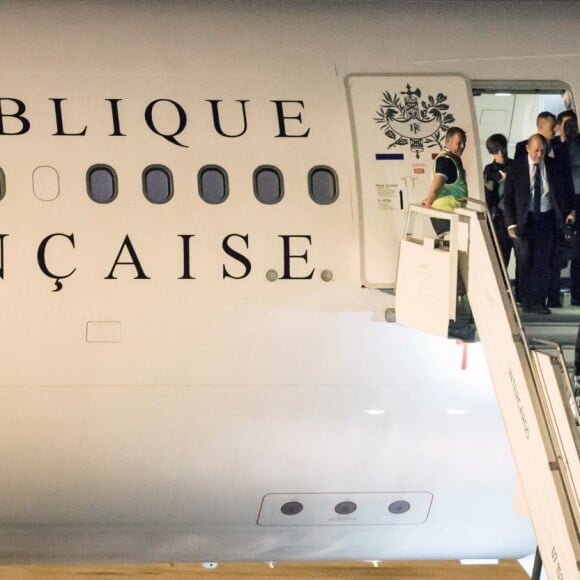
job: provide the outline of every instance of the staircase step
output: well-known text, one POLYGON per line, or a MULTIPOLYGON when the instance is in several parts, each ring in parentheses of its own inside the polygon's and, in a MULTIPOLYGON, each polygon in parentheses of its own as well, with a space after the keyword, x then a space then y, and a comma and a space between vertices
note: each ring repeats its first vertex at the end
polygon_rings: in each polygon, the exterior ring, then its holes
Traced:
POLYGON ((523 322, 524 331, 528 340, 539 339, 547 340, 558 343, 562 345, 575 345, 578 329, 578 322, 573 323, 569 322, 561 322, 559 323, 547 321, 545 322, 523 322))
POLYGON ((526 337, 530 341, 539 339, 557 343, 560 345, 566 364, 568 370, 572 375, 574 370, 575 346, 580 323, 580 307, 574 306, 564 306, 566 307, 555 309, 551 309, 551 315, 543 315, 523 313, 520 312, 520 316, 526 337))

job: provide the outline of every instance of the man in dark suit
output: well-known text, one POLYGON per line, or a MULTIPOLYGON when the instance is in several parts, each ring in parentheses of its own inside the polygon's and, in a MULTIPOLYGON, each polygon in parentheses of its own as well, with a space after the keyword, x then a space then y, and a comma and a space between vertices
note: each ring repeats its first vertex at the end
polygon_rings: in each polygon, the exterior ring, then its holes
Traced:
MULTIPOLYGON (((564 128, 567 120, 571 119, 576 120, 577 118, 576 113, 572 110, 565 110, 557 115, 555 130, 560 134, 552 139, 547 147, 547 151, 559 162, 560 171, 564 172, 563 178, 573 181, 573 177, 571 161, 569 154, 569 144, 567 141, 564 128)), ((562 303, 560 298, 561 284, 560 277, 562 268, 566 267, 568 259, 568 247, 561 235, 557 241, 557 251, 558 255, 554 261, 550 284, 548 300, 548 306, 553 307, 561 307, 562 303)), ((572 300, 574 300, 574 294, 572 291, 572 300)), ((571 183, 571 187, 574 187, 574 183, 571 183)))
MULTIPOLYGON (((548 142, 546 146, 545 156, 554 157, 550 142, 554 139, 557 120, 556 116, 552 113, 548 111, 542 111, 537 115, 536 122, 537 132, 543 136, 548 142)), ((516 144, 514 159, 525 158, 527 155, 527 148, 528 140, 523 140, 516 144)))
POLYGON ((541 134, 534 134, 530 138, 526 147, 528 156, 514 160, 507 172, 504 190, 504 216, 509 235, 513 239, 520 279, 518 283, 524 312, 534 312, 540 314, 551 314, 546 304, 548 295, 552 265, 555 259, 555 241, 558 230, 564 227, 564 221, 574 221, 574 193, 570 180, 565 178, 553 158, 545 157, 547 141, 541 134))
MULTIPOLYGON (((574 116, 568 116, 563 119, 561 126, 561 132, 562 138, 560 143, 563 153, 568 156, 574 186, 575 196, 575 205, 576 215, 579 216, 580 208, 580 138, 577 118, 574 116)), ((571 303, 576 306, 580 306, 580 234, 577 220, 576 225, 576 233, 573 244, 574 244, 572 257, 570 265, 571 297, 571 303)))
MULTIPOLYGON (((547 140, 544 156, 556 159, 559 163, 559 170, 569 175, 570 174, 569 167, 564 155, 558 153, 557 149, 553 145, 555 138, 555 131, 558 121, 556 116, 552 113, 548 111, 542 111, 537 115, 536 122, 537 131, 547 140)), ((557 241, 555 250, 558 255, 554 257, 551 263, 551 268, 548 295, 548 306, 555 307, 562 307, 560 295, 561 289, 561 272, 563 257, 561 244, 557 241)), ((516 144, 514 159, 527 158, 527 148, 528 140, 523 140, 516 144)), ((519 278, 519 272, 516 268, 516 293, 519 299, 521 299, 518 282, 519 278)))
POLYGON ((556 123, 555 130, 558 135, 552 138, 550 143, 555 153, 558 154, 560 147, 565 144, 567 139, 565 133, 564 126, 566 121, 571 118, 578 121, 577 113, 573 110, 569 109, 559 113, 556 118, 556 123))
MULTIPOLYGON (((536 121, 537 131, 547 140, 544 157, 554 159, 558 162, 557 166, 562 178, 571 181, 566 187, 573 187, 571 182, 572 176, 567 152, 565 148, 564 137, 554 137, 557 129, 563 135, 562 123, 570 115, 575 115, 574 111, 565 111, 556 116, 548 111, 542 111, 537 116, 536 121)), ((558 236, 555 243, 553 259, 551 261, 548 294, 548 307, 562 307, 561 294, 561 270, 565 265, 567 251, 562 236, 558 236)), ((514 158, 527 157, 527 139, 517 143, 514 158)), ((521 298, 518 285, 519 272, 516 270, 516 284, 517 294, 521 298)))

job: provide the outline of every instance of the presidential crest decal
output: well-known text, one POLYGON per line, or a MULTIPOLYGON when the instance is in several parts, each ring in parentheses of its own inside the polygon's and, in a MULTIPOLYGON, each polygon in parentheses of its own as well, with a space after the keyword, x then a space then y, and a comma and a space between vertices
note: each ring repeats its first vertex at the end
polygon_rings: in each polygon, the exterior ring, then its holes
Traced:
POLYGON ((447 96, 439 92, 435 98, 431 94, 424 100, 418 101, 421 97, 421 90, 417 88, 413 90, 408 82, 405 91, 391 95, 388 91, 383 92, 383 98, 373 120, 379 124, 386 137, 392 141, 388 147, 390 149, 397 146, 408 146, 418 159, 425 148, 442 147, 446 132, 456 118, 448 111, 447 96), (398 96, 403 95, 403 100, 398 96))

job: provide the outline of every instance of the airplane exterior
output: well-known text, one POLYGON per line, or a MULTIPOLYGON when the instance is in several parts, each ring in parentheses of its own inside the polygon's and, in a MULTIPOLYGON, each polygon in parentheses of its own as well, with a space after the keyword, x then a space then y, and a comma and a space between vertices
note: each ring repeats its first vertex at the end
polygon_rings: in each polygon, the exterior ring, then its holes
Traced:
POLYGON ((470 81, 558 83, 575 93, 580 82, 577 30, 580 6, 571 3, 431 2, 81 2, 1 2, 3 62, 0 68, 0 283, 3 329, 0 384, 0 560, 4 563, 103 561, 277 561, 288 560, 517 558, 535 551, 534 529, 518 503, 517 478, 482 347, 431 336, 384 320, 395 298, 383 289, 393 285, 400 230, 408 204, 424 198, 436 142, 409 151, 411 135, 392 148, 381 125, 390 119, 385 92, 421 106, 432 95, 442 128, 447 113, 468 132, 465 160, 471 196, 482 199, 481 168, 470 81), (400 190, 374 189, 376 172, 400 171, 398 163, 414 164, 416 183, 400 190))

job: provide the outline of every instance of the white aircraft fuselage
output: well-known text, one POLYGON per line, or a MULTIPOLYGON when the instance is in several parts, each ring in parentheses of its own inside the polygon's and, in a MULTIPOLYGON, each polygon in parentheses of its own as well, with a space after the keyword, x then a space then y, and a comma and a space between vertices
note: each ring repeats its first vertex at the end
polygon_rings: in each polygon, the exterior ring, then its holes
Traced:
MULTIPOLYGON (((566 19, 553 5, 433 2, 2 2, 3 63, 0 68, 0 132, 4 195, 0 201, 0 285, 3 327, 0 388, 0 560, 5 563, 99 561, 180 561, 513 558, 533 552, 536 543, 528 517, 514 506, 517 478, 482 347, 428 335, 384 320, 395 299, 380 289, 392 284, 404 209, 376 219, 394 219, 377 258, 368 254, 363 134, 384 139, 373 117, 382 100, 379 92, 366 129, 361 128, 359 88, 392 75, 412 80, 453 75, 469 80, 560 81, 575 90, 580 80, 576 27, 580 6, 563 3, 566 19), (209 203, 200 196, 200 169, 217 167, 226 176, 227 195, 222 203, 209 203), (171 183, 167 203, 152 203, 143 194, 144 169, 166 169, 171 183), (329 203, 316 203, 309 194, 309 173, 319 167, 336 177, 336 197, 329 203), (108 204, 91 200, 89 169, 111 169, 116 193, 108 204), (253 193, 259 167, 282 177, 278 203, 263 203, 253 193), (382 277, 374 279, 369 265, 375 258, 382 277), (540 23, 543 41, 533 38, 540 23)), ((483 198, 473 107, 453 122, 469 130, 466 162, 472 198, 483 198)), ((427 191, 433 147, 414 157, 424 170, 408 202, 418 204, 427 191)))

